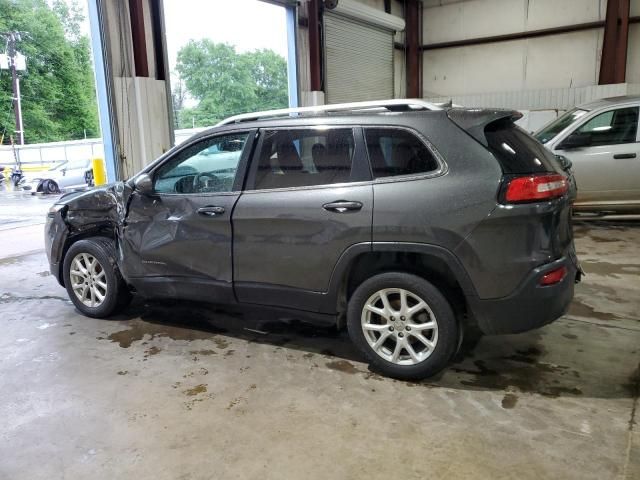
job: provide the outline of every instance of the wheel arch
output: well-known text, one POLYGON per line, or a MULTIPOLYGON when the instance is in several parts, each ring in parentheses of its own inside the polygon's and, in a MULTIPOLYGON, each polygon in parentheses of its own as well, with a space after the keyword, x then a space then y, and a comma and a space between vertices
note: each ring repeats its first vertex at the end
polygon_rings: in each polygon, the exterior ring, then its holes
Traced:
POLYGON ((343 322, 348 301, 359 284, 374 275, 395 271, 413 274, 427 280, 441 290, 450 302, 458 318, 469 318, 467 297, 475 295, 475 289, 466 271, 454 254, 445 248, 428 244, 384 242, 374 242, 354 245, 345 251, 338 261, 331 278, 331 283, 328 295, 327 307, 336 310, 343 322))
POLYGON ((58 265, 58 276, 59 282, 64 288, 64 276, 63 269, 67 253, 72 245, 81 240, 98 237, 107 239, 116 242, 116 234, 114 228, 110 225, 97 225, 93 227, 76 233, 68 237, 64 242, 58 265))

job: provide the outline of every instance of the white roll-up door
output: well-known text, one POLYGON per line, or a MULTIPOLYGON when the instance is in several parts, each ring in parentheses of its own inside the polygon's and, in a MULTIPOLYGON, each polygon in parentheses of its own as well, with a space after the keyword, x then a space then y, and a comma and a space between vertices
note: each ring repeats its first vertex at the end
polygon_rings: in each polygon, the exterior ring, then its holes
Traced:
POLYGON ((393 31, 357 21, 326 10, 324 16, 325 91, 326 103, 341 103, 372 100, 391 99, 394 95, 393 69, 394 49, 393 31))

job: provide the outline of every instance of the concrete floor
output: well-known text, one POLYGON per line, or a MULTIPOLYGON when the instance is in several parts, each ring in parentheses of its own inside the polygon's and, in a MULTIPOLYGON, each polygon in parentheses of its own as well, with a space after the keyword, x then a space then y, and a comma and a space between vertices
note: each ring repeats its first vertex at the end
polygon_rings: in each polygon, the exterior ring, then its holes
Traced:
MULTIPOLYGON (((64 291, 49 274, 44 252, 6 255, 0 262, 0 479, 151 478, 155 479, 344 478, 640 479, 640 437, 634 416, 640 389, 640 223, 580 224, 576 227, 578 251, 588 275, 578 289, 569 315, 540 330, 516 336, 485 337, 441 376, 419 383, 398 382, 369 372, 345 335, 301 325, 251 319, 190 305, 147 306, 137 301, 125 315, 109 321, 88 319, 75 312, 64 291)), ((0 231, 0 257, 5 243, 34 228, 29 222, 0 231)), ((0 220, 14 201, 0 196, 0 220)))

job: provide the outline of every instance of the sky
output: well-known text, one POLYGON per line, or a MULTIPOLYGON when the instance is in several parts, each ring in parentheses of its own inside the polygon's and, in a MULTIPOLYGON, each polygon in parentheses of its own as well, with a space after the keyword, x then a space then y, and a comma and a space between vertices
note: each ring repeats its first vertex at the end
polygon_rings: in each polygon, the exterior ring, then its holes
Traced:
POLYGON ((217 42, 226 42, 235 46, 237 51, 242 52, 263 48, 272 49, 286 58, 287 52, 286 23, 285 9, 280 7, 257 0, 164 0, 165 22, 167 33, 167 46, 170 68, 174 70, 178 50, 191 39, 197 40, 207 38, 217 42))
MULTIPOLYGON (((284 8, 257 0, 164 0, 165 17, 168 57, 171 71, 176 67, 177 51, 191 39, 201 39, 208 38, 216 42, 226 42, 235 46, 237 51, 242 52, 263 48, 271 49, 287 58, 286 16, 284 8)), ((78 3, 87 15, 87 0, 79 0, 78 3)), ((89 24, 87 18, 83 30, 89 33, 89 24)), ((74 0, 66 0, 69 4, 74 0)))

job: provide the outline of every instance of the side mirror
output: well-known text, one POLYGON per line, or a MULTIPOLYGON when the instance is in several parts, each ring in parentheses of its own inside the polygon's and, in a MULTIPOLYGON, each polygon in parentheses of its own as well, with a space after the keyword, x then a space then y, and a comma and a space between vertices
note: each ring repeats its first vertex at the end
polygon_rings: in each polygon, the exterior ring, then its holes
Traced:
POLYGON ((153 182, 151 178, 147 173, 143 173, 136 177, 134 184, 135 190, 142 195, 151 195, 153 192, 153 182))
POLYGON ((555 148, 564 150, 585 147, 592 145, 592 137, 591 133, 587 132, 574 132, 555 148))
POLYGON ((570 170, 572 166, 572 162, 566 157, 562 155, 557 155, 555 156, 560 165, 562 169, 566 171, 570 170))

